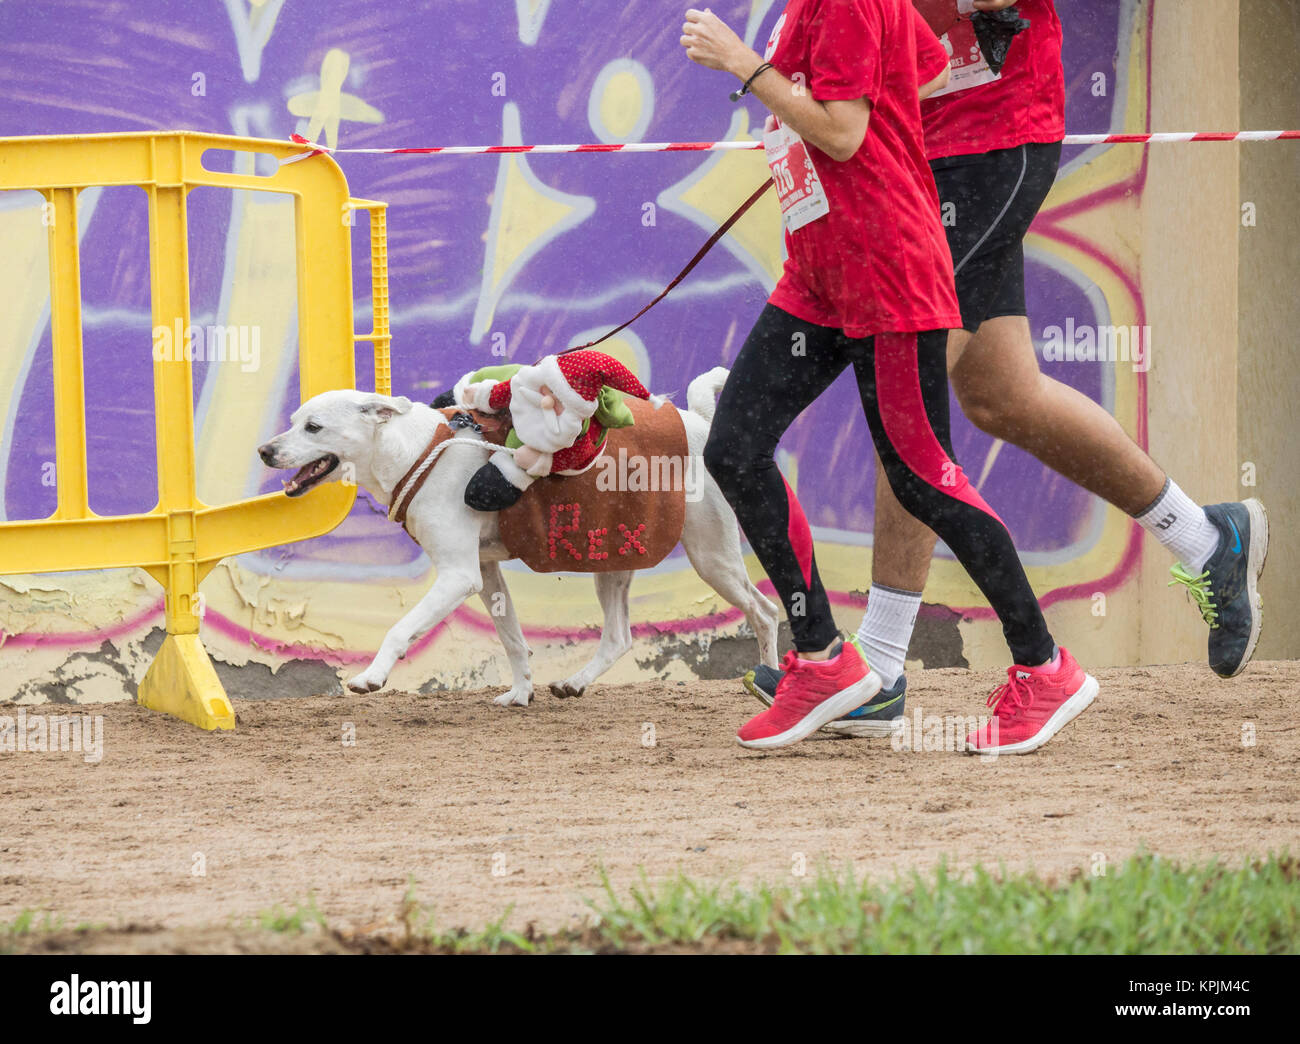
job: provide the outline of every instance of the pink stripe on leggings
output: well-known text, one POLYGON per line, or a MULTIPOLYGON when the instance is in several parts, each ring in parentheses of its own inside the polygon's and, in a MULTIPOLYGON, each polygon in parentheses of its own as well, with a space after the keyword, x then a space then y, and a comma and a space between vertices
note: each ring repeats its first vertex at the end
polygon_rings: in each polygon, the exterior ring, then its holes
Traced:
POLYGON ((813 541, 810 528, 800 503, 786 480, 782 476, 788 503, 788 519, 787 536, 804 580, 805 587, 811 588, 812 584, 813 541))
POLYGON ((883 427, 890 442, 907 468, 938 491, 978 509, 1005 525, 971 484, 960 467, 948 457, 929 423, 921 390, 917 357, 917 334, 888 333, 875 336, 875 366, 877 401, 883 427))

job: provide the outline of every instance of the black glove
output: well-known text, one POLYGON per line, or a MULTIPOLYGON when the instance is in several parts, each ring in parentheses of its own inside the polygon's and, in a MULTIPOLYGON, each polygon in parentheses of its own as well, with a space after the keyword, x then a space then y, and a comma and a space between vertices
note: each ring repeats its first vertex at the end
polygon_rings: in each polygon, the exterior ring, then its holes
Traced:
POLYGON ((1006 61, 1011 43, 1015 36, 1029 28, 1031 23, 1021 18, 1016 7, 1012 6, 996 12, 976 11, 972 16, 972 24, 981 53, 994 74, 1000 73, 1006 61))

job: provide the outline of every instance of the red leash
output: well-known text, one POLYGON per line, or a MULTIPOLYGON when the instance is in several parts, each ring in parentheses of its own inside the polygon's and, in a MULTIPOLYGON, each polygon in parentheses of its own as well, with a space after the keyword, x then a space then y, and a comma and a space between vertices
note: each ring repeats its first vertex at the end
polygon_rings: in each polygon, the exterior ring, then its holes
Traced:
POLYGON ((659 295, 652 300, 631 318, 594 341, 559 351, 557 355, 590 348, 612 337, 633 323, 666 297, 671 291, 681 283, 706 255, 735 224, 763 195, 772 185, 770 178, 760 186, 711 236, 703 246, 659 295))

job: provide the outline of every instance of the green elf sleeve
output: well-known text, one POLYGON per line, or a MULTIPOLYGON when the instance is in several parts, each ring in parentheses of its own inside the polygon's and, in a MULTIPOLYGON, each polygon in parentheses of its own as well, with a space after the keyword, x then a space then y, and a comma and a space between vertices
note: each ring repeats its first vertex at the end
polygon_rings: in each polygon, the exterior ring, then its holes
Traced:
POLYGON ((597 407, 594 418, 606 428, 620 428, 634 425, 634 417, 626 404, 622 393, 608 386, 602 386, 598 399, 597 407))

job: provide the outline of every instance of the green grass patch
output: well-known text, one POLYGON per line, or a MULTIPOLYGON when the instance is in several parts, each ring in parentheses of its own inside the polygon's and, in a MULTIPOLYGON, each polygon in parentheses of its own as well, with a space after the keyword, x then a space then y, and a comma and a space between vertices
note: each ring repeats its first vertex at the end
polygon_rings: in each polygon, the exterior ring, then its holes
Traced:
POLYGON ((702 885, 681 876, 653 885, 645 881, 621 894, 604 878, 604 896, 589 905, 600 920, 595 933, 612 948, 703 947, 726 942, 746 942, 759 949, 778 952, 931 954, 1218 954, 1300 952, 1300 863, 1283 854, 1233 868, 1217 862, 1184 868, 1152 855, 1137 855, 1104 876, 1079 875, 1061 884, 1030 874, 994 874, 980 867, 965 875, 952 874, 942 862, 932 875, 912 874, 883 884, 824 869, 804 883, 776 886, 702 885))
POLYGON ((71 926, 63 918, 47 911, 24 909, 10 922, 0 922, 0 954, 10 954, 18 952, 32 941, 49 937, 57 934, 88 933, 99 930, 104 926, 82 922, 71 926))
MULTIPOLYGON (((959 875, 942 862, 932 873, 911 873, 880 883, 823 867, 813 876, 777 885, 704 884, 681 875, 654 883, 643 877, 636 885, 619 889, 602 873, 602 890, 588 901, 592 926, 551 934, 507 928, 513 909, 480 930, 443 930, 431 908, 420 903, 412 880, 401 903, 395 931, 353 933, 331 927, 312 896, 288 909, 277 905, 242 923, 242 933, 303 952, 290 938, 316 934, 330 952, 643 952, 648 951, 907 954, 1275 954, 1300 952, 1300 862, 1285 853, 1232 866, 1218 861, 1186 866, 1141 853, 1101 877, 1077 873, 1067 881, 979 868, 959 875)), ((26 910, 12 922, 0 924, 0 953, 36 948, 42 939, 70 936, 68 927, 52 914, 26 910)), ((147 933, 132 937, 130 951, 149 952, 147 933)), ((172 933, 184 949, 184 928, 172 933)), ((103 930, 80 925, 78 935, 103 930)), ((75 935, 67 949, 80 949, 75 935)))
POLYGON ((312 930, 329 930, 324 916, 318 908, 314 893, 309 893, 306 902, 296 903, 291 911, 277 904, 266 910, 261 911, 250 924, 267 931, 283 934, 289 933, 302 934, 312 930))
POLYGON ((0 954, 12 953, 21 945, 24 939, 52 934, 63 929, 63 920, 50 913, 27 909, 20 912, 14 920, 9 922, 0 922, 0 954))

